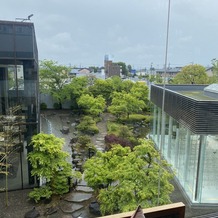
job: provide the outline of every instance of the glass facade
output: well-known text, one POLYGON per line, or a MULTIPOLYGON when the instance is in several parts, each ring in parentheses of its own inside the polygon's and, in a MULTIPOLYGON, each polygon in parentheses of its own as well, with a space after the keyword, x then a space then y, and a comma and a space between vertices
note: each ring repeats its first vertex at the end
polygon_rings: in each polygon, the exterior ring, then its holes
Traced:
POLYGON ((183 125, 164 112, 158 107, 154 105, 153 116, 153 122, 150 136, 153 140, 165 159, 171 164, 172 169, 175 173, 175 175, 186 194, 192 203, 200 203, 204 204, 211 203, 218 203, 218 168, 217 170, 218 162, 218 135, 214 135, 194 134, 183 125))
POLYGON ((27 23, 0 21, 0 191, 21 189, 33 186, 36 184, 35 178, 31 176, 31 167, 27 159, 27 154, 33 149, 29 145, 32 135, 39 133, 39 118, 38 85, 38 63, 37 50, 35 38, 34 27, 32 23, 27 23))

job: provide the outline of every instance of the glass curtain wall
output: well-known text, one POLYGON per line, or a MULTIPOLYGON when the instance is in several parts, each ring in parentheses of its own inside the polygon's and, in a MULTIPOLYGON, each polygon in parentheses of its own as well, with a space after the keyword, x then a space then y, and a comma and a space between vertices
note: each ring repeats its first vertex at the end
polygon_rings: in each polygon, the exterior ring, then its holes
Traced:
POLYGON ((3 173, 0 173, 0 189, 3 190, 6 188, 9 190, 21 189, 27 187, 34 183, 34 181, 30 174, 30 167, 27 161, 27 152, 32 149, 27 146, 30 141, 32 135, 38 133, 37 115, 38 111, 37 80, 37 73, 32 67, 31 69, 32 63, 29 61, 22 61, 24 62, 17 65, 0 65, 0 115, 1 119, 0 126, 0 162, 4 164, 9 164, 7 182, 5 174, 6 168, 3 166, 0 170, 3 173))
POLYGON ((217 168, 218 164, 218 136, 211 136, 194 134, 184 126, 180 124, 174 119, 167 114, 164 113, 164 119, 160 108, 154 106, 154 112, 152 128, 152 132, 150 135, 158 150, 162 146, 162 155, 171 165, 180 184, 189 198, 194 203, 218 203, 218 172, 217 168), (164 127, 164 132, 162 142, 161 140, 161 127, 164 127), (164 121, 164 125, 160 124, 164 121))

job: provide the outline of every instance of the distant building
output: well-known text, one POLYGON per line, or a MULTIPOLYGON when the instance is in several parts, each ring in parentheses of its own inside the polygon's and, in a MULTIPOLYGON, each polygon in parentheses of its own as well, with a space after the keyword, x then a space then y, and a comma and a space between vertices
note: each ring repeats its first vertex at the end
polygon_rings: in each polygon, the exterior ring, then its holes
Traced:
POLYGON ((32 146, 27 146, 30 142, 32 136, 40 132, 39 127, 39 100, 38 96, 39 92, 38 75, 38 53, 35 32, 33 23, 27 22, 4 21, 0 21, 0 189, 5 186, 6 177, 4 173, 5 169, 5 163, 9 173, 7 178, 8 188, 9 190, 20 189, 29 187, 35 183, 34 177, 31 176, 31 167, 27 160, 27 154, 32 150, 32 146), (5 149, 8 149, 7 153, 8 163, 7 167, 5 156, 5 149))
MULTIPOLYGON (((166 71, 166 78, 170 79, 174 77, 181 71, 182 67, 177 67, 173 68, 167 68, 166 71)), ((156 75, 158 74, 163 77, 165 73, 165 69, 155 69, 156 75)))
POLYGON ((119 65, 115 63, 113 63, 111 59, 110 61, 109 58, 106 54, 104 62, 105 73, 105 77, 106 79, 113 76, 120 76, 120 74, 121 70, 119 65))

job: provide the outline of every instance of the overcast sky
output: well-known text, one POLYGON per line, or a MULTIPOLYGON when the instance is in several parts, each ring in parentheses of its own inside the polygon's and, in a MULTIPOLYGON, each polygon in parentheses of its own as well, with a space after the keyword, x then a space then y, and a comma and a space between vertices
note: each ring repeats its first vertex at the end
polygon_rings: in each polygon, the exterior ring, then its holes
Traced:
MULTIPOLYGON (((26 18, 31 14, 35 14, 31 19, 35 26, 39 55, 39 60, 47 59, 56 61, 60 64, 85 67, 92 66, 103 66, 104 60, 104 55, 109 54, 114 63, 121 61, 131 65, 136 68, 150 67, 152 63, 155 68, 162 68, 165 60, 165 50, 167 18, 168 0, 6 0, 1 2, 1 7, 0 20, 9 20, 13 21, 17 18, 26 18)), ((201 64, 205 66, 210 65, 213 58, 218 58, 218 0, 171 0, 171 6, 169 40, 168 61, 172 67, 187 65, 193 63, 201 64)))

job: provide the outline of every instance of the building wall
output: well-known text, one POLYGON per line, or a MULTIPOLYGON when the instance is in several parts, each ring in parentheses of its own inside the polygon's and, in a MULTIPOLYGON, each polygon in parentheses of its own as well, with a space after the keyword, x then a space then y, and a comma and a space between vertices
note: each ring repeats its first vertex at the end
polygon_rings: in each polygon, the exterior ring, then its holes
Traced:
POLYGON ((108 78, 114 76, 120 76, 120 66, 118 64, 114 63, 113 62, 109 60, 105 60, 104 64, 105 68, 105 77, 108 78))
MULTIPOLYGON (((9 153, 8 159, 11 165, 8 169, 10 172, 8 178, 8 189, 10 190, 26 188, 33 186, 36 182, 31 175, 31 167, 27 160, 27 153, 31 151, 32 147, 28 146, 33 135, 39 133, 39 114, 38 81, 38 54, 35 37, 34 25, 31 23, 4 21, 0 21, 0 114, 2 120, 11 118, 15 115, 21 119, 20 121, 8 123, 6 128, 4 123, 0 121, 0 132, 4 135, 0 142, 0 151, 4 150, 6 144, 10 144, 10 139, 3 134, 10 130, 13 139, 13 144, 8 148, 10 152, 9 153), (19 111, 14 109, 19 108, 19 111)), ((0 188, 5 186, 5 175, 0 172, 0 188)), ((1 159, 3 164, 6 161, 1 159)))
POLYGON ((173 171, 184 192, 192 204, 218 204, 218 172, 217 168, 218 164, 218 150, 217 146, 218 142, 218 135, 195 134, 168 114, 162 111, 160 107, 154 106, 153 117, 152 131, 150 135, 153 140, 165 159, 170 163, 173 171))

